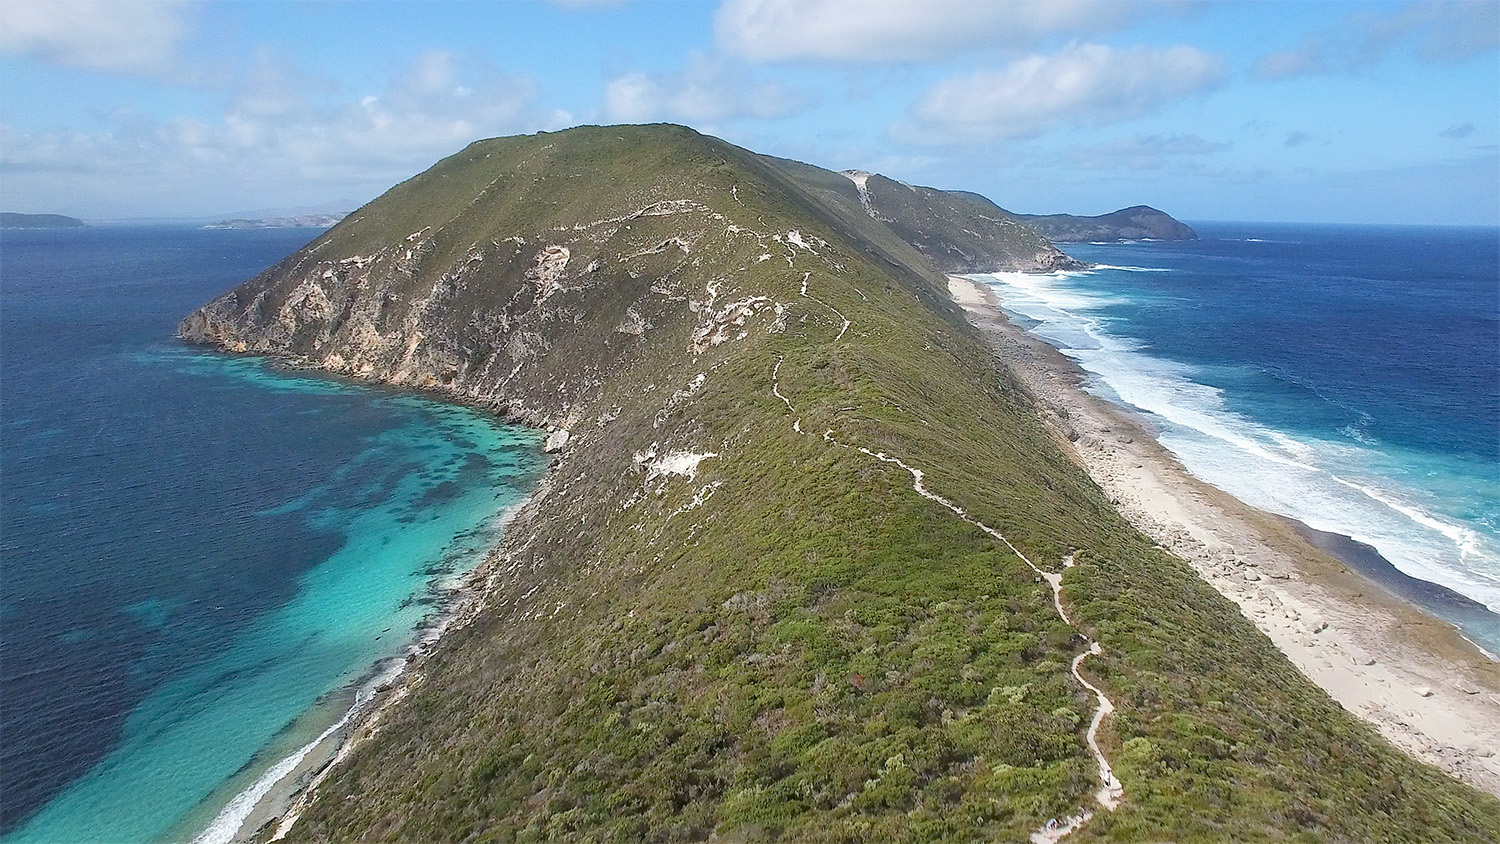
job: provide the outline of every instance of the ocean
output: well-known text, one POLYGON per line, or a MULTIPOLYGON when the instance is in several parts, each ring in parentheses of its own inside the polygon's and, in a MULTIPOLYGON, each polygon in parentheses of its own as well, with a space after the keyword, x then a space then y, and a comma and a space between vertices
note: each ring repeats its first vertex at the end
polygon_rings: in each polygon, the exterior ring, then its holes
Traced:
POLYGON ((1455 228, 1196 223, 1199 241, 1065 245, 1065 252, 1097 265, 1088 271, 1035 275, 1005 273, 972 277, 989 285, 1013 320, 1063 351, 1087 372, 1089 390, 1136 411, 1157 429, 1159 439, 1194 475, 1258 507, 1370 546, 1400 573, 1441 588, 1417 601, 1453 622, 1491 654, 1500 654, 1500 472, 1500 232, 1493 228, 1455 228))
POLYGON ((307 230, 205 231, 184 227, 103 227, 56 231, 6 231, 0 238, 0 766, 0 831, 6 844, 189 840, 210 827, 219 837, 236 826, 246 800, 224 808, 272 767, 342 720, 354 702, 390 676, 451 581, 476 563, 499 536, 504 516, 527 497, 547 465, 536 434, 472 410, 408 394, 277 369, 265 361, 190 348, 173 338, 175 326, 190 310, 297 249, 311 237, 307 230))

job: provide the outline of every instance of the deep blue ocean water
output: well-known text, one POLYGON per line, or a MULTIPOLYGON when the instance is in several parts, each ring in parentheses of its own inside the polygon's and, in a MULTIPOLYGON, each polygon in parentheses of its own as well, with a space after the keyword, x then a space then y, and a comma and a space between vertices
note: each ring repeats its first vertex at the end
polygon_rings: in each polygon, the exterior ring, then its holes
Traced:
POLYGON ((470 567, 497 538, 502 514, 527 496, 545 466, 535 435, 471 410, 388 391, 277 370, 263 361, 193 349, 172 338, 177 322, 192 309, 303 245, 307 230, 203 231, 187 228, 120 227, 53 231, 6 231, 0 238, 0 689, 0 816, 5 842, 133 842, 192 838, 239 789, 346 712, 357 682, 399 659, 434 602, 436 582, 470 567))
MULTIPOLYGON (((1036 276, 1005 274, 975 277, 990 284, 1004 308, 1030 330, 1059 347, 1090 373, 1090 389, 1139 410, 1160 430, 1159 438, 1195 475, 1257 506, 1366 543, 1404 573, 1460 592, 1500 612, 1500 233, 1497 229, 1196 223, 1199 241, 1068 245, 1067 252, 1099 266, 1089 271, 1036 276)), ((1480 642, 1500 652, 1500 639, 1480 642)))

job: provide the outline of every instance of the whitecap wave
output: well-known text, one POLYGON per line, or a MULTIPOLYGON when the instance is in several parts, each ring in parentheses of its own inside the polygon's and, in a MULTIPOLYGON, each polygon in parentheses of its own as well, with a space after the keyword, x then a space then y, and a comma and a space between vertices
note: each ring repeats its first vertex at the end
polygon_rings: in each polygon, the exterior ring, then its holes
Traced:
POLYGON ((1437 512, 1430 496, 1376 470, 1384 457, 1365 436, 1337 442, 1275 430, 1230 409, 1221 390, 1199 382, 1192 366, 1150 355, 1139 341, 1112 331, 1106 309, 1129 300, 1128 292, 1085 290, 1072 281, 1080 272, 1039 275, 1004 273, 973 276, 994 289, 1003 308, 1032 322, 1027 330, 1051 342, 1093 376, 1108 397, 1151 414, 1159 423, 1161 441, 1193 474, 1257 507, 1297 519, 1314 528, 1347 535, 1373 546, 1403 573, 1459 591, 1500 613, 1500 540, 1458 517, 1437 512))

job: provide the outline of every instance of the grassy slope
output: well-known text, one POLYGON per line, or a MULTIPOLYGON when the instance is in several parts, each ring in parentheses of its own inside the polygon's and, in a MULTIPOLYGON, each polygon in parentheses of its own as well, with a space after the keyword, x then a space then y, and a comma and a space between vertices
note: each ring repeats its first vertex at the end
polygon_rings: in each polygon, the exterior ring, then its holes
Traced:
MULTIPOLYGON (((873 214, 879 217, 885 229, 909 244, 939 271, 953 273, 989 272, 1009 270, 1044 271, 1083 266, 1064 254, 1033 229, 979 194, 906 185, 873 173, 865 181, 873 214)), ((791 160, 768 158, 794 180, 801 189, 865 213, 853 183, 847 176, 791 160)))
MULTIPOLYGON (((223 305, 272 313, 300 278, 339 258, 386 249, 427 225, 435 229, 423 267, 403 275, 397 262, 375 281, 409 298, 426 296, 478 242, 522 234, 534 250, 561 226, 608 217, 615 206, 690 194, 707 212, 636 219, 624 230, 573 245, 606 265, 594 282, 520 314, 500 306, 525 288, 529 251, 507 263, 498 251, 450 299, 467 309, 425 359, 435 368, 474 353, 494 315, 562 338, 502 389, 468 370, 425 386, 572 419, 575 441, 556 467, 550 491, 510 532, 487 610, 441 643, 409 697, 391 711, 377 735, 328 781, 293 836, 307 840, 677 841, 782 837, 800 841, 1009 840, 1087 803, 1095 779, 1083 736, 1094 701, 1066 676, 1081 640, 1052 611, 1048 586, 986 536, 913 493, 906 472, 793 430, 786 408, 771 392, 773 368, 809 430, 895 454, 927 471, 927 485, 1006 533, 1024 552, 1049 565, 1076 548, 1081 563, 1065 579, 1066 598, 1106 651, 1085 665, 1121 707, 1104 738, 1126 790, 1125 804, 1077 833, 1078 840, 1493 840, 1500 836, 1500 804, 1400 755, 1303 678, 1227 601, 1128 527, 1076 467, 935 287, 940 279, 864 215, 849 215, 745 151, 676 128, 606 128, 484 142, 398 188, 223 305), (762 294, 786 305, 781 323, 767 310, 747 319, 744 335, 694 354, 687 348, 712 282, 719 302, 762 294), (650 447, 716 452, 693 477, 649 477, 631 456, 650 447), (725 232, 730 223, 768 234, 798 229, 819 253, 784 246, 760 262, 764 241, 725 232), (653 327, 640 338, 608 331, 626 305, 646 312, 653 327), (683 231, 698 237, 692 252, 631 253, 683 231), (846 335, 832 309, 798 294, 805 272, 810 293, 852 320, 846 335)), ((297 327, 276 342, 323 366, 355 342, 323 327, 297 327)), ((216 327, 219 341, 267 334, 263 324, 216 327)))

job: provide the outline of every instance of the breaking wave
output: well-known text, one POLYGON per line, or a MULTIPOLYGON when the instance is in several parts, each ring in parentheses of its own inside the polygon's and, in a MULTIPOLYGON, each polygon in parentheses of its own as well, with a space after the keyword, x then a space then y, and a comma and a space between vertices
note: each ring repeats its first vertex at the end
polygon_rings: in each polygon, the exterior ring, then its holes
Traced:
MULTIPOLYGON (((1362 435, 1344 443, 1296 431, 1278 430, 1231 408, 1222 389, 1200 382, 1197 367, 1150 354, 1143 343, 1129 336, 1127 326, 1105 314, 1111 305, 1129 304, 1133 293, 1115 288, 1098 290, 1076 283, 1080 277, 1111 271, 1151 271, 1147 268, 1097 266, 1091 271, 1046 274, 1002 273, 971 276, 994 290, 1004 310, 1025 320, 1029 331, 1053 344, 1091 375, 1091 390, 1149 414, 1159 429, 1158 438, 1195 475, 1254 506, 1299 520, 1316 529, 1343 534, 1373 546, 1403 573, 1450 588, 1500 612, 1500 541, 1481 519, 1472 521, 1437 509, 1436 496, 1382 470, 1417 457, 1384 449, 1373 439, 1362 435)), ((1444 475, 1441 456, 1420 455, 1426 475, 1444 475)), ((1473 474, 1463 466, 1452 466, 1452 475, 1473 474)))

